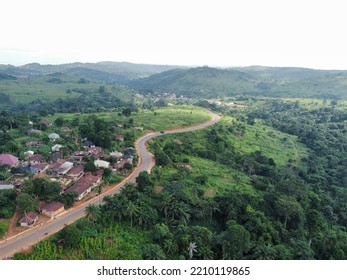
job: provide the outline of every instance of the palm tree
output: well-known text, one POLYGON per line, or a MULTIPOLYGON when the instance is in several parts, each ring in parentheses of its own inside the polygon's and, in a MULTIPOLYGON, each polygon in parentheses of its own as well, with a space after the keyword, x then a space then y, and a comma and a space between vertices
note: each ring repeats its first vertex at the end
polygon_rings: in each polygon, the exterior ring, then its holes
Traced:
POLYGON ((101 215, 101 211, 99 207, 94 204, 89 204, 85 209, 85 213, 88 219, 94 223, 99 219, 101 215))
POLYGON ((207 208, 209 216, 209 220, 210 224, 212 223, 212 219, 213 215, 214 212, 218 212, 221 210, 218 208, 218 204, 214 199, 210 198, 207 201, 207 208))
POLYGON ((126 210, 127 214, 130 218, 131 222, 131 228, 133 224, 133 218, 137 216, 138 216, 139 212, 140 212, 140 208, 135 204, 131 201, 128 204, 128 206, 126 210))
POLYGON ((190 260, 192 260, 194 253, 197 252, 197 246, 195 242, 190 242, 188 249, 189 255, 190 260))

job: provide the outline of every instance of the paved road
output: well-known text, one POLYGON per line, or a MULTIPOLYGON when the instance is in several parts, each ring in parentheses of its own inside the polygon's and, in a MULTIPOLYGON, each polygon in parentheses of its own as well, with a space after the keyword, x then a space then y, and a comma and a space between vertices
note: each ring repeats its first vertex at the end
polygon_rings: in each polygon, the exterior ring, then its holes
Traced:
POLYGON ((146 145, 147 141, 151 139, 162 135, 187 132, 201 129, 214 124, 220 120, 220 116, 214 113, 210 112, 212 119, 204 123, 184 128, 165 131, 162 133, 159 132, 147 134, 136 141, 135 146, 140 159, 137 167, 130 176, 129 176, 109 191, 98 196, 90 200, 77 208, 70 209, 53 219, 43 224, 38 225, 18 235, 8 239, 0 241, 0 259, 13 256, 14 253, 19 252, 31 247, 33 245, 52 234, 64 228, 64 226, 77 220, 85 215, 84 211, 86 206, 90 204, 94 204, 98 205, 102 203, 103 196, 111 195, 119 192, 124 185, 129 182, 134 182, 139 173, 143 171, 148 171, 149 173, 154 164, 154 156, 147 150, 146 145))

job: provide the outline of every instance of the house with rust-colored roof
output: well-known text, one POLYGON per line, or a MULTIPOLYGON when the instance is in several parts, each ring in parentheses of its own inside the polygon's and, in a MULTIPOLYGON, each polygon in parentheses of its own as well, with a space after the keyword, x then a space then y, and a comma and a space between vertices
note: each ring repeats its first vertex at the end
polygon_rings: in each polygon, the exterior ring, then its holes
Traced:
POLYGON ((64 211, 64 204, 60 202, 52 201, 44 206, 41 210, 42 210, 42 214, 47 215, 45 216, 53 217, 59 214, 64 211))
POLYGON ((34 211, 30 211, 32 212, 27 213, 23 218, 19 220, 20 225, 24 227, 29 227, 35 224, 39 219, 38 214, 34 211))
POLYGON ((66 190, 66 193, 71 192, 76 192, 78 195, 77 200, 80 200, 89 193, 90 193, 92 189, 100 184, 102 180, 102 174, 98 174, 97 176, 92 175, 89 171, 72 186, 70 188, 66 190))
POLYGON ((0 165, 7 165, 14 166, 18 165, 19 161, 18 158, 10 154, 1 154, 0 157, 0 165))

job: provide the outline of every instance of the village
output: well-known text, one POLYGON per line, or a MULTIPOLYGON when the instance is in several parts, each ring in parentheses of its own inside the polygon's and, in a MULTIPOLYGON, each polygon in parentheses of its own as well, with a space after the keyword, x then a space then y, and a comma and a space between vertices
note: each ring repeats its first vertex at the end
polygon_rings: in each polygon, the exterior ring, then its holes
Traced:
MULTIPOLYGON (((38 207, 29 211, 16 211, 12 221, 16 228, 15 232, 19 232, 27 228, 56 217, 68 208, 87 200, 91 197, 93 191, 94 195, 100 194, 106 186, 121 181, 132 169, 137 157, 134 147, 124 147, 117 151, 109 151, 95 144, 90 139, 83 139, 79 142, 71 136, 73 130, 66 126, 58 127, 48 120, 42 120, 39 125, 44 126, 48 132, 31 128, 26 131, 28 141, 22 142, 25 149, 22 153, 21 158, 9 153, 0 154, 0 167, 12 176, 0 182, 0 190, 16 190, 17 196, 21 194, 28 182, 39 182, 40 178, 59 186, 59 195, 56 195, 54 200, 47 199, 43 200, 36 197, 38 201, 38 207), (50 152, 43 154, 39 152, 49 147, 50 152), (70 141, 74 141, 75 150, 71 150, 70 141)), ((126 137, 122 134, 115 134, 113 139, 122 147, 126 137)), ((123 123, 114 123, 119 132, 124 128, 123 123)))

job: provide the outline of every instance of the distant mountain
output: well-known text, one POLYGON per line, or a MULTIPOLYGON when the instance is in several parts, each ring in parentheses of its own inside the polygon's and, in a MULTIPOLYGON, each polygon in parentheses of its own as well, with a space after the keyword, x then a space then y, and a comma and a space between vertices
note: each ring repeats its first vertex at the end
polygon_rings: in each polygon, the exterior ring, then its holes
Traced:
POLYGON ((206 67, 197 67, 199 68, 181 69, 176 69, 156 74, 146 78, 130 81, 128 85, 136 89, 160 91, 170 92, 191 97, 214 97, 224 95, 232 95, 236 93, 245 93, 253 90, 253 86, 256 81, 250 74, 235 70, 228 70, 206 67))
POLYGON ((177 69, 155 74, 149 77, 130 81, 128 85, 139 90, 150 90, 162 92, 169 92, 190 97, 196 97, 209 98, 219 96, 248 95, 257 95, 277 97, 307 97, 342 99, 347 99, 347 71, 317 70, 302 68, 251 66, 253 67, 243 67, 224 69, 219 69, 207 67, 202 67, 186 69, 177 69))
POLYGON ((26 76, 47 75, 57 73, 71 74, 83 78, 112 82, 123 82, 127 80, 143 77, 181 67, 182 66, 158 65, 136 64, 125 62, 109 62, 87 63, 81 63, 77 62, 73 63, 56 65, 42 65, 38 63, 32 63, 17 67, 10 65, 0 65, 0 73, 9 75, 26 76))

